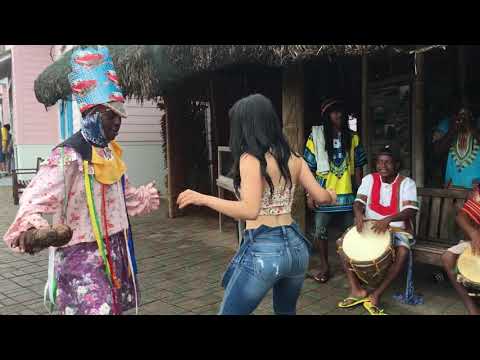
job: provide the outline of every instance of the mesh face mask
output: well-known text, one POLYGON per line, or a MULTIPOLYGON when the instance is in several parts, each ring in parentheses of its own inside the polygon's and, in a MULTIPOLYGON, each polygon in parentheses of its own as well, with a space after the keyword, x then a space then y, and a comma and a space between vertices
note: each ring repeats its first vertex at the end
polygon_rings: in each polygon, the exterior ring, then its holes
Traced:
POLYGON ((97 112, 93 112, 82 117, 81 124, 81 130, 82 134, 88 142, 95 146, 101 147, 103 148, 108 146, 108 141, 105 136, 102 124, 101 113, 97 112))

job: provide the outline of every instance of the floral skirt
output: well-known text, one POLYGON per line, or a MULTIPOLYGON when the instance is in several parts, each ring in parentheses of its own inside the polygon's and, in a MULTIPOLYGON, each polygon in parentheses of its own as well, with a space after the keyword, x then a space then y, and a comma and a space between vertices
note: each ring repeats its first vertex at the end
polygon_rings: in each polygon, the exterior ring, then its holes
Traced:
POLYGON ((96 243, 91 242, 77 244, 64 248, 57 249, 55 256, 55 268, 57 283, 56 307, 61 314, 72 315, 118 315, 125 311, 135 307, 135 285, 139 303, 138 285, 135 278, 135 284, 132 277, 128 263, 128 256, 124 234, 121 232, 110 236, 112 262, 115 274, 120 283, 120 288, 114 288, 106 274, 104 265, 96 243))

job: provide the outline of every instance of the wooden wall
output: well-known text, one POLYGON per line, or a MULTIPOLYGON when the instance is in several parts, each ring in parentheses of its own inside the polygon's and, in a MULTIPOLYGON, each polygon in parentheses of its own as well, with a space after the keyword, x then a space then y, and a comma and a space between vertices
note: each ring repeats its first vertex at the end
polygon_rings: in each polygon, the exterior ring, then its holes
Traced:
POLYGON ((281 118, 282 95, 281 74, 280 70, 254 66, 244 66, 215 72, 207 77, 197 78, 194 84, 196 91, 191 91, 192 87, 187 83, 181 88, 165 97, 167 112, 167 154, 170 209, 169 216, 174 217, 180 214, 175 204, 178 194, 185 189, 186 177, 186 170, 191 164, 191 159, 187 156, 184 144, 188 144, 188 137, 193 136, 198 136, 198 134, 192 134, 189 130, 188 118, 184 111, 188 100, 206 100, 210 102, 212 127, 213 168, 213 173, 217 175, 218 161, 216 154, 218 146, 228 146, 229 142, 230 126, 228 112, 235 102, 248 95, 255 93, 260 93, 270 98, 281 118))

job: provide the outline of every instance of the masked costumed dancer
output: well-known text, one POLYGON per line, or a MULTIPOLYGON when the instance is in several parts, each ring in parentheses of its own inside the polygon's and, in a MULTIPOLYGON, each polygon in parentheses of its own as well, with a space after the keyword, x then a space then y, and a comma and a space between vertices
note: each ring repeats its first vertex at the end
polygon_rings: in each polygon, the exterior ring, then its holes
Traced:
POLYGON ((131 186, 126 175, 126 166, 122 159, 122 149, 114 140, 121 126, 121 118, 127 116, 123 105, 124 99, 107 47, 77 48, 72 54, 69 78, 73 93, 82 114, 81 130, 55 148, 23 193, 18 214, 3 239, 15 251, 33 254, 50 246, 48 280, 45 296, 48 296, 51 305, 55 304, 58 312, 62 314, 119 314, 138 305, 138 285, 136 281, 136 265, 129 217, 150 212, 159 207, 159 195, 153 183, 137 188, 131 186), (53 227, 43 218, 42 214, 53 214, 53 227))

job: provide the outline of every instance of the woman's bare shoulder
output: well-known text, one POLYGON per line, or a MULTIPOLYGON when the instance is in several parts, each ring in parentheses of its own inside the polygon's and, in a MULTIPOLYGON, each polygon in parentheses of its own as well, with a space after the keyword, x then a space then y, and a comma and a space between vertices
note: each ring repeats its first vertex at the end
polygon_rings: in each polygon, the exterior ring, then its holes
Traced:
POLYGON ((260 162, 254 155, 247 153, 245 153, 241 155, 240 160, 240 168, 245 168, 258 167, 260 163, 260 162))
POLYGON ((292 178, 296 184, 297 182, 301 172, 302 167, 303 159, 302 157, 295 153, 292 153, 292 154, 289 160, 290 172, 291 170, 292 178))

